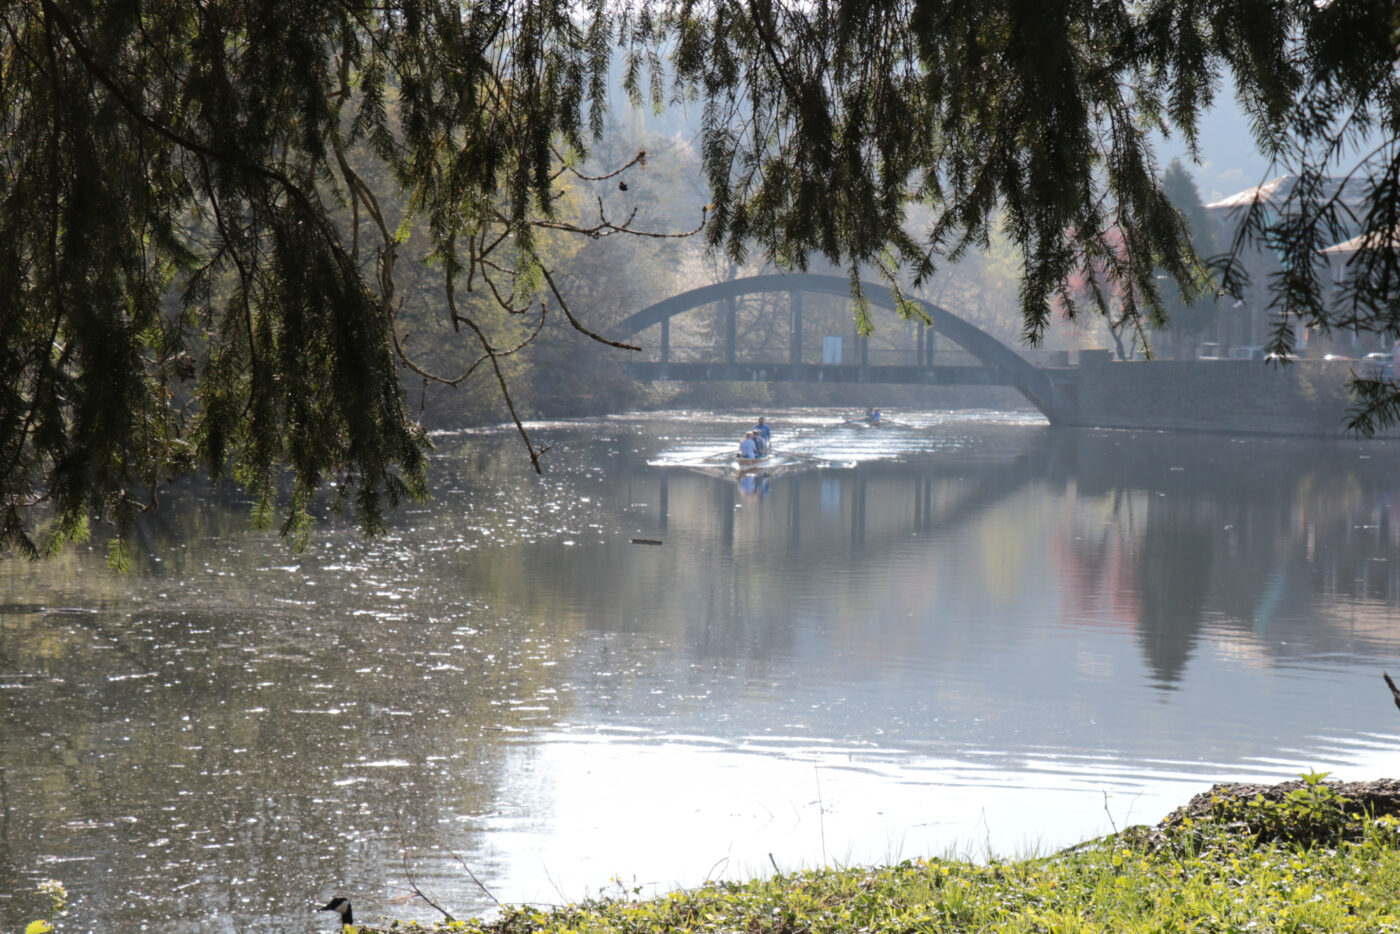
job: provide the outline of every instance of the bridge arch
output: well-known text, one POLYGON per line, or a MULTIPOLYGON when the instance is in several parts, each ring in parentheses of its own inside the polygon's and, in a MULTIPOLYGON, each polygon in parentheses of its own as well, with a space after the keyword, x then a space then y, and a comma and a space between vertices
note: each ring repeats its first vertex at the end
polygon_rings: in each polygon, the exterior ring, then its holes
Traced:
MULTIPOLYGON (((937 333, 958 345, 985 366, 1000 372, 1003 383, 1014 387, 1054 423, 1059 422, 1067 402, 1047 373, 1029 362, 990 334, 939 306, 918 298, 909 298, 928 314, 937 333)), ((762 292, 808 292, 849 297, 851 288, 849 279, 837 276, 810 274, 765 274, 702 286, 660 301, 633 314, 611 329, 609 336, 621 340, 687 311, 723 300, 762 292)), ((888 286, 863 281, 860 286, 872 304, 890 310, 897 310, 888 286)))

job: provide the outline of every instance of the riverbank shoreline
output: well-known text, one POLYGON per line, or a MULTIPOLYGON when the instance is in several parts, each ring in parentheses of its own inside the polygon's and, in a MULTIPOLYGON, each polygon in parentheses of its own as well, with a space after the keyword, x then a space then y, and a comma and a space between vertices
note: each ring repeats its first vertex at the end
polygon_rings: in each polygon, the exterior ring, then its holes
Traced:
POLYGON ((1328 782, 1322 773, 1308 773, 1298 780, 1271 785, 1225 783, 1194 796, 1154 826, 1140 825, 1043 856, 1005 860, 916 859, 885 866, 816 869, 741 882, 710 882, 698 888, 645 899, 628 894, 551 908, 505 906, 495 918, 427 924, 404 922, 359 931, 466 932, 473 934, 929 934, 994 931, 1015 934, 1157 931, 1277 931, 1380 932, 1400 929, 1400 781, 1328 782))

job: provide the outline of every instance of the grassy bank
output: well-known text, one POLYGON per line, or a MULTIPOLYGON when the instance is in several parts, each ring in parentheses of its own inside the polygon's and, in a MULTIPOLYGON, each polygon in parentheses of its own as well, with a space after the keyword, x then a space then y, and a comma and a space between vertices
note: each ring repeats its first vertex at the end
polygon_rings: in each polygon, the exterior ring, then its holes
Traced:
POLYGON ((395 931, 460 931, 475 934, 941 934, 945 932, 1003 932, 1053 934, 1081 932, 1400 932, 1400 823, 1392 813, 1377 813, 1376 797, 1355 796, 1313 774, 1303 781, 1261 790, 1217 787, 1153 828, 1138 827, 1052 855, 985 864, 954 860, 914 860, 887 867, 819 870, 740 883, 716 883, 650 900, 609 899, 547 910, 514 908, 489 921, 393 925, 395 931))
MULTIPOLYGON (((817 870, 743 882, 718 882, 652 899, 611 898, 549 909, 512 907, 493 919, 358 927, 360 934, 382 931, 472 934, 1006 934, 1297 934, 1304 932, 1400 934, 1400 780, 1340 785, 1313 773, 1296 782, 1272 786, 1220 785, 1194 799, 1155 827, 1136 827, 1047 856, 983 863, 953 859, 910 860, 891 866, 817 870)), ((58 883, 45 883, 56 921, 61 916, 65 894, 58 883)), ((35 921, 26 934, 54 931, 49 921, 35 921)))

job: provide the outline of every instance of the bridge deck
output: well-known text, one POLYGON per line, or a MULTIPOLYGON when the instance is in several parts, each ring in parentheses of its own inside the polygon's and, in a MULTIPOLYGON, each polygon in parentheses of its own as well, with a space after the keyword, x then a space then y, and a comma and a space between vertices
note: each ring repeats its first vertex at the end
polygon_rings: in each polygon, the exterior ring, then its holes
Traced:
POLYGON ((627 375, 637 380, 698 382, 714 380, 892 384, 1018 386, 1017 376, 995 367, 968 365, 919 366, 915 365, 878 365, 761 363, 639 362, 626 364, 627 375))

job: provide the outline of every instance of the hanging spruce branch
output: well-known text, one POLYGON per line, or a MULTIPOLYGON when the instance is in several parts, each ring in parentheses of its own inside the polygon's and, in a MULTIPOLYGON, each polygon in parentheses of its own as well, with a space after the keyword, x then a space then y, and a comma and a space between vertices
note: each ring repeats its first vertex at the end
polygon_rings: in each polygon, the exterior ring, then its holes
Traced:
MULTIPOLYGON (((1150 141, 1156 130, 1180 134, 1194 150, 1198 118, 1228 79, 1237 88, 1260 146, 1299 179, 1290 211, 1246 215, 1240 234, 1289 258, 1272 287, 1283 349, 1292 320, 1400 337, 1397 30, 1393 3, 1296 0, 953 2, 942 0, 410 0, 275 3, 268 0, 13 0, 0 6, 0 296, 0 547, 35 556, 88 534, 94 519, 111 524, 119 543, 168 478, 201 468, 251 490, 262 518, 303 539, 314 500, 329 484, 372 533, 401 499, 426 494, 426 439, 405 399, 402 376, 448 385, 489 378, 515 420, 537 469, 541 453, 524 432, 507 365, 552 321, 593 336, 587 310, 573 307, 548 261, 550 238, 683 234, 695 229, 737 263, 754 249, 798 270, 820 255, 851 272, 873 267, 898 289, 929 280, 940 264, 986 244, 999 222, 1024 262, 1020 309, 1027 341, 1038 342, 1084 269, 1095 270, 1095 310, 1141 340, 1166 314, 1153 273, 1164 270, 1184 292, 1202 279, 1186 225, 1163 193, 1150 141), (583 171, 604 124, 614 54, 634 105, 693 102, 700 113, 699 151, 712 209, 678 231, 643 231, 628 207, 576 211, 579 192, 607 177, 619 193, 643 161, 583 171), (459 366, 428 366, 408 322, 424 268, 441 278, 436 312, 461 346, 459 366), (1343 228, 1364 234, 1339 306, 1324 301, 1317 251, 1343 228), (1358 212, 1322 194, 1339 154, 1359 144, 1366 155, 1353 174, 1365 194, 1358 212), (923 231, 905 223, 911 202, 933 219, 923 231)), ((1365 396, 1355 424, 1363 431, 1397 418, 1400 386, 1382 383, 1365 396)))
MULTIPOLYGON (((235 480, 255 498, 255 518, 304 543, 317 497, 334 481, 334 506, 348 505, 369 534, 382 530, 388 510, 426 494, 426 438, 404 398, 402 372, 452 386, 483 370, 491 374, 537 470, 542 452, 527 435, 501 363, 540 334, 553 300, 567 326, 596 337, 554 291, 537 232, 581 237, 671 235, 611 217, 600 200, 596 222, 559 211, 560 177, 582 161, 602 125, 611 48, 628 22, 627 11, 561 2, 256 3, 75 3, 23 0, 0 9, 0 105, 7 139, 0 223, 10 301, 0 315, 4 336, 0 356, 0 547, 35 557, 88 534, 93 517, 113 524, 117 561, 135 515, 154 505, 161 483, 196 468, 235 480), (462 374, 435 375, 414 358, 402 324, 404 273, 426 258, 404 255, 405 237, 419 224, 429 232, 428 265, 442 272, 445 316, 461 339, 462 374), (534 322, 519 332, 500 324, 493 309, 534 322)), ((617 176, 646 163, 640 152, 617 176)))

